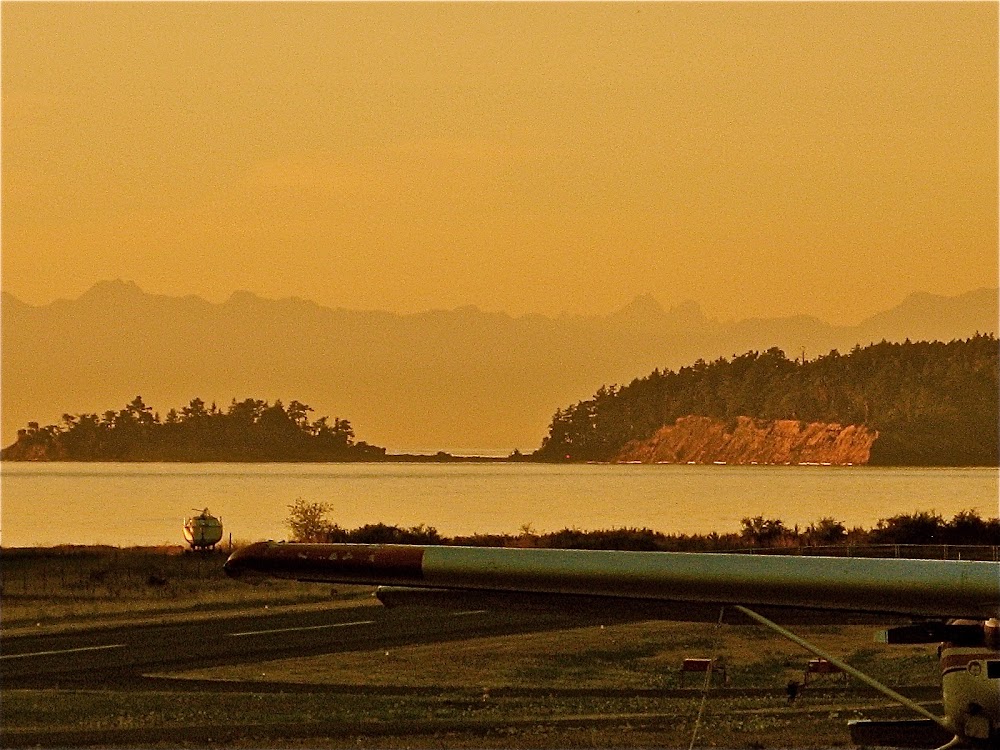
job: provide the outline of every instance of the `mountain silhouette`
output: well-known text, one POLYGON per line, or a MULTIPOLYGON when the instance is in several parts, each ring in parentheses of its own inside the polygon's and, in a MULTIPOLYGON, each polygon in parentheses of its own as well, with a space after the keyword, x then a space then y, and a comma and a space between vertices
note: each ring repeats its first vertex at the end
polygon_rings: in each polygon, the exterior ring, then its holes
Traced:
POLYGON ((233 398, 296 399, 313 407, 316 414, 350 419, 360 439, 398 451, 510 452, 537 448, 556 408, 590 397, 602 384, 627 383, 652 371, 777 346, 791 357, 817 355, 883 340, 951 339, 997 331, 997 289, 982 289, 952 298, 920 293, 856 326, 834 326, 808 316, 721 322, 708 319, 693 301, 666 310, 649 294, 608 316, 513 316, 467 307, 410 314, 328 308, 299 298, 271 300, 240 290, 219 305, 194 296, 176 297, 148 294, 130 281, 100 281, 78 299, 31 307, 4 291, 2 298, 2 399, 3 445, 10 444, 27 422, 57 423, 63 414, 120 409, 138 394, 162 415, 198 396, 225 409, 233 398))

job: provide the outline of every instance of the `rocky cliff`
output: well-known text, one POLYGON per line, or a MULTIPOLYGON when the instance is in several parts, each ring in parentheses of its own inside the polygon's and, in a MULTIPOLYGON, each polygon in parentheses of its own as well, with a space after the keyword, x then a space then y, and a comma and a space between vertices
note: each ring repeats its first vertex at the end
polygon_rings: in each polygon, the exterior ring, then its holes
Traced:
POLYGON ((629 442, 614 460, 621 462, 707 464, 721 462, 729 464, 812 464, 855 465, 868 463, 872 446, 879 433, 863 426, 822 423, 804 423, 794 420, 758 420, 740 416, 734 423, 706 417, 688 416, 676 420, 675 424, 663 427, 648 440, 629 442))

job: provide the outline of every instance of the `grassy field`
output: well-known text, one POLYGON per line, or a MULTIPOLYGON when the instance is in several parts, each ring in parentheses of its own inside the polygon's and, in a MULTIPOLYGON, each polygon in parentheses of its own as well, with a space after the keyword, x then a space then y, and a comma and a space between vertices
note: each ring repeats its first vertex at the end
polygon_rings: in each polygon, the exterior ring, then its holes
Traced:
MULTIPOLYGON (((783 690, 789 680, 801 680, 810 655, 776 635, 756 627, 726 627, 666 622, 639 622, 402 647, 388 652, 350 652, 169 674, 154 690, 4 690, 2 720, 6 748, 35 732, 47 734, 49 744, 145 747, 259 747, 510 748, 688 747, 697 725, 696 747, 809 748, 849 746, 848 719, 905 714, 863 688, 826 678, 804 689, 791 705, 783 690), (727 689, 715 683, 703 703, 701 675, 682 682, 679 666, 685 657, 725 657, 731 682, 727 689)), ((74 627, 149 616, 209 616, 245 606, 332 606, 367 600, 371 589, 275 582, 256 587, 228 580, 222 572, 223 551, 202 556, 171 549, 68 548, 56 550, 2 550, 4 634, 26 627, 74 627)), ((870 627, 803 627, 801 634, 879 679, 929 700, 937 694, 937 667, 933 646, 876 646, 870 627)))
POLYGON ((195 553, 182 547, 131 548, 66 546, 51 548, 26 548, 0 549, 0 573, 2 584, 2 624, 5 630, 22 626, 43 626, 147 615, 222 610, 262 604, 275 605, 326 601, 367 596, 371 589, 351 586, 339 587, 267 579, 254 586, 229 579, 224 573, 222 566, 229 553, 228 549, 195 553))
POLYGON ((748 695, 721 692, 707 701, 699 722, 700 693, 646 697, 608 695, 588 698, 555 693, 547 695, 492 695, 484 699, 480 692, 444 687, 432 695, 188 692, 13 691, 4 701, 4 730, 37 726, 88 731, 125 745, 205 746, 296 747, 532 747, 687 747, 698 724, 697 747, 784 748, 822 748, 850 746, 846 724, 849 719, 879 713, 876 701, 847 691, 818 691, 790 707, 777 692, 748 695))
MULTIPOLYGON (((384 652, 349 652, 187 672, 177 676, 199 679, 235 680, 247 683, 276 681, 307 684, 362 684, 374 687, 400 686, 417 689, 446 686, 489 693, 498 689, 559 689, 567 687, 614 691, 700 689, 703 682, 702 674, 684 675, 679 669, 685 657, 725 659, 731 689, 783 689, 791 679, 804 683, 804 670, 812 655, 774 633, 755 626, 723 626, 651 621, 472 639, 442 644, 415 645, 384 652)), ((937 685, 937 663, 933 645, 881 646, 873 643, 872 629, 864 626, 799 628, 799 633, 820 647, 845 657, 850 664, 891 685, 937 685)), ((840 676, 812 680, 819 687, 843 686, 840 676)))

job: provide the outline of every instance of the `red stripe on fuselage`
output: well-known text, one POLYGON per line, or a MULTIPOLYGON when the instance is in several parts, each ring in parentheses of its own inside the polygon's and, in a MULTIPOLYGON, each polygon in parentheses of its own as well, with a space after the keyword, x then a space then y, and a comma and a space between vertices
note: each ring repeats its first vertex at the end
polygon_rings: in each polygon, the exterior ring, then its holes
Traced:
POLYGON ((229 560, 239 570, 260 571, 281 577, 297 577, 306 580, 326 580, 343 582, 382 583, 390 580, 398 582, 417 582, 423 579, 422 566, 424 551, 421 547, 394 545, 281 544, 257 543, 237 552, 229 560))

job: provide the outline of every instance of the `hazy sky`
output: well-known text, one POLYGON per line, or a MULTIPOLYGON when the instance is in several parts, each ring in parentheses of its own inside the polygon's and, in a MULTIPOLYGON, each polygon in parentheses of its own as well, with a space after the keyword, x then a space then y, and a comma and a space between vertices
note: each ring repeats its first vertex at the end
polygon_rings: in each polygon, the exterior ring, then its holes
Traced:
POLYGON ((132 279, 148 292, 223 300, 240 288, 268 297, 301 296, 332 306, 408 312, 467 304, 513 313, 607 313, 648 292, 667 307, 692 298, 718 319, 810 313, 832 322, 854 323, 918 290, 951 295, 997 283, 998 141, 998 3, 351 3, 42 3, 2 4, 2 284, 31 304, 77 296, 102 278, 132 279))

